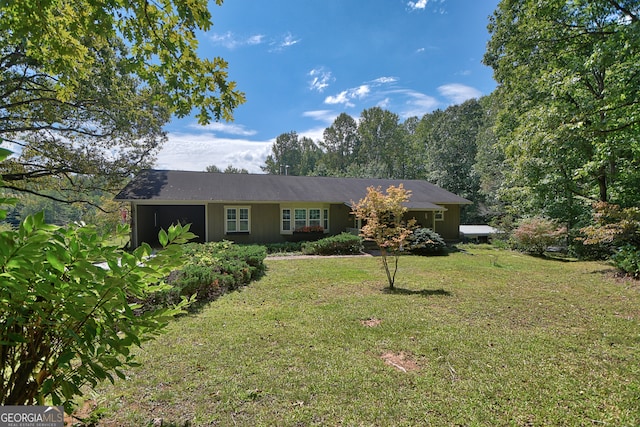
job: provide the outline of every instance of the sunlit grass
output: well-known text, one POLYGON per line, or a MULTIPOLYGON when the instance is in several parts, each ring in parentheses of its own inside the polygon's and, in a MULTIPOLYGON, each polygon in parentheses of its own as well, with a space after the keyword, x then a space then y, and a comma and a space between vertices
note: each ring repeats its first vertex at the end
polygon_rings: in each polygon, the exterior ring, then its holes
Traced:
POLYGON ((488 248, 472 248, 467 252, 432 258, 402 257, 394 293, 385 289, 386 279, 377 259, 371 257, 267 260, 267 276, 240 291, 224 296, 196 314, 178 319, 164 336, 145 345, 139 354, 142 366, 129 372, 130 379, 98 389, 96 399, 107 414, 100 425, 146 425, 161 417, 168 425, 269 425, 434 425, 512 425, 516 426, 581 425, 634 426, 640 424, 640 285, 613 279, 606 264, 552 261, 488 248), (388 365, 381 357, 386 354, 403 355, 407 364, 388 365))

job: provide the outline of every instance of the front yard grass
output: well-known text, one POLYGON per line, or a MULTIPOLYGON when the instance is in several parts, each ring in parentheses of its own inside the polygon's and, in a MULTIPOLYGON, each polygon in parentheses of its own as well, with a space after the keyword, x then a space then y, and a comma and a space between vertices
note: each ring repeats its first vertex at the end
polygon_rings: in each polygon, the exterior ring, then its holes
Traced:
POLYGON ((164 425, 277 426, 640 426, 640 284, 615 278, 607 264, 591 262, 561 262, 482 247, 470 248, 465 252, 435 258, 401 257, 395 292, 389 294, 379 260, 373 257, 266 260, 268 271, 261 280, 215 301, 196 314, 183 317, 173 323, 166 334, 138 349, 141 366, 128 372, 129 379, 100 387, 93 396, 104 416, 99 426, 144 426, 162 419, 164 425))

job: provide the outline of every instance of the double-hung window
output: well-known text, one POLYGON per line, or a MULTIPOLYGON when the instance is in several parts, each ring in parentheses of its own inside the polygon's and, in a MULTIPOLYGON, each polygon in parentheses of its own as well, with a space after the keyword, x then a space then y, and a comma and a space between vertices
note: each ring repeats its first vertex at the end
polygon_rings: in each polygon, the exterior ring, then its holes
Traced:
POLYGON ((294 224, 294 230, 300 229, 306 227, 307 225, 307 209, 300 209, 298 208, 294 210, 295 219, 294 224))
POLYGON ((283 232, 290 232, 292 231, 291 222, 292 218, 291 217, 291 209, 282 209, 282 225, 281 227, 283 232))
POLYGON ((317 209, 313 208, 315 209, 309 209, 308 226, 314 227, 318 227, 322 226, 321 221, 321 209, 317 209))
POLYGON ((234 233, 250 233, 250 207, 225 207, 225 234, 234 233))
POLYGON ((322 206, 282 206, 280 211, 281 215, 281 234, 289 234, 295 231, 308 231, 320 229, 327 231, 329 230, 329 209, 322 206))

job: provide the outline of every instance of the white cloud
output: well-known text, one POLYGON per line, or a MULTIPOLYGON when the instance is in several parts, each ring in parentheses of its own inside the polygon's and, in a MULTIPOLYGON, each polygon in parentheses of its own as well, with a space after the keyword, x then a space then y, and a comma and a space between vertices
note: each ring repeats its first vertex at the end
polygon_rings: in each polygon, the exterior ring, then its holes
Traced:
POLYGON ((309 84, 311 89, 311 90, 315 90, 321 93, 324 91, 334 79, 331 72, 324 69, 324 67, 318 67, 320 68, 313 69, 307 74, 312 78, 309 84))
POLYGON ((204 171, 208 165, 215 165, 224 170, 230 164, 238 168, 245 168, 251 173, 262 173, 260 166, 264 165, 265 158, 270 152, 274 139, 263 141, 238 138, 219 138, 210 133, 169 133, 167 141, 158 154, 155 167, 161 169, 184 170, 204 171))
POLYGON ((393 77, 380 77, 378 78, 373 80, 372 83, 377 84, 382 84, 393 83, 397 81, 397 78, 393 77))
POLYGON ((447 0, 419 0, 415 1, 408 1, 407 6, 412 10, 426 10, 428 5, 432 5, 429 7, 434 13, 445 14, 446 10, 442 5, 447 0))
POLYGON ((247 37, 241 37, 236 35, 229 31, 229 32, 222 34, 215 33, 210 36, 210 39, 214 44, 221 45, 229 49, 234 49, 242 46, 251 45, 257 45, 263 43, 264 35, 258 34, 247 37))
POLYGON ((292 46, 296 44, 301 40, 299 39, 295 39, 291 33, 288 33, 284 38, 280 45, 283 48, 292 46))
POLYGON ((421 118, 425 114, 432 112, 440 103, 436 98, 410 89, 402 90, 393 91, 392 93, 403 95, 407 98, 404 109, 399 113, 402 118, 415 117, 421 118))
POLYGON ((345 90, 334 96, 326 96, 324 103, 331 105, 338 104, 343 104, 349 107, 354 107, 355 105, 349 101, 353 97, 349 95, 349 91, 345 90))
POLYGON ((338 104, 343 104, 348 107, 356 107, 352 100, 359 99, 364 99, 370 94, 371 90, 369 85, 364 84, 357 87, 348 89, 341 92, 334 96, 330 96, 326 97, 324 102, 331 105, 338 104))
POLYGON ((306 130, 298 133, 299 137, 307 137, 316 142, 323 140, 326 127, 322 126, 324 127, 317 127, 306 130))
POLYGON ((428 0, 418 0, 417 2, 413 2, 413 1, 408 2, 408 6, 412 9, 425 9, 426 6, 428 2, 428 0))
POLYGON ((370 89, 368 85, 362 85, 353 90, 353 97, 355 97, 361 99, 365 97, 370 93, 370 89))
POLYGON ((270 52, 279 52, 294 45, 299 43, 302 40, 296 38, 289 32, 283 36, 279 39, 273 41, 269 44, 273 47, 270 50, 270 52))
POLYGON ((482 94, 480 91, 472 87, 461 84, 455 83, 451 83, 453 84, 448 84, 438 87, 438 92, 443 96, 447 98, 454 104, 458 104, 462 103, 467 100, 474 98, 479 98, 482 94))
POLYGON ((384 99, 376 104, 377 107, 384 109, 388 109, 391 103, 390 97, 389 99, 388 97, 384 99))
POLYGON ((254 36, 250 36, 247 40, 247 44, 250 45, 255 45, 263 43, 264 35, 252 35, 254 36))
POLYGON ((230 123, 214 122, 203 127, 202 125, 196 124, 191 125, 190 127, 196 129, 205 129, 231 135, 248 136, 255 135, 257 132, 254 130, 250 130, 246 129, 243 125, 239 125, 230 123))
POLYGON ((317 110, 313 111, 307 111, 302 114, 304 117, 308 117, 313 119, 319 121, 330 124, 333 122, 338 115, 335 111, 331 110, 317 110))

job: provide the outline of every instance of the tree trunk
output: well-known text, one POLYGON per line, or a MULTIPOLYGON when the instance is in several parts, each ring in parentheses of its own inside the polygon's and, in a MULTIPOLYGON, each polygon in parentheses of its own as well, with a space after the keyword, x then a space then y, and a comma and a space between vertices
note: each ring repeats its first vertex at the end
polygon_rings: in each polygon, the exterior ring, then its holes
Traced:
MULTIPOLYGON (((386 249, 380 247, 381 253, 382 262, 387 276, 389 287, 390 289, 394 289, 395 271, 393 277, 391 274, 389 268, 387 256, 388 255, 386 249)), ((396 270, 397 268, 397 260, 396 262, 396 270)))
POLYGON ((598 170, 598 174, 597 178, 599 189, 599 195, 600 201, 604 202, 608 202, 607 187, 607 176, 605 167, 603 166, 598 170))

